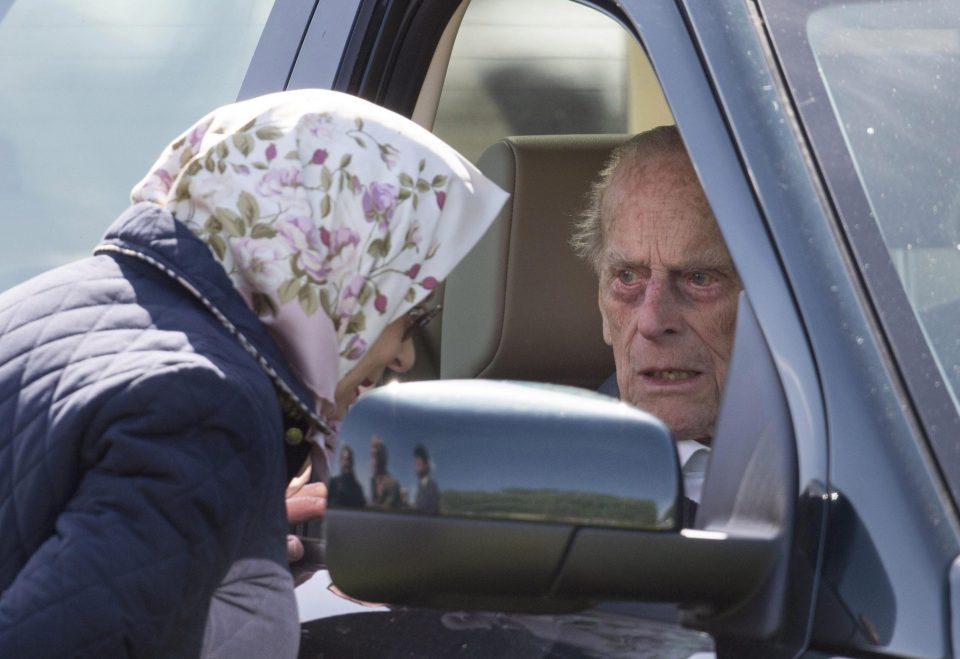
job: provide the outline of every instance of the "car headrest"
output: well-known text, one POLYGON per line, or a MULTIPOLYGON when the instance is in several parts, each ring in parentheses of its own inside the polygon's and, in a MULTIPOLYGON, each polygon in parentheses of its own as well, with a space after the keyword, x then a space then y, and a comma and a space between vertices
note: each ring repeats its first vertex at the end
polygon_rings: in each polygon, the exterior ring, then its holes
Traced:
POLYGON ((597 278, 591 267, 575 255, 569 244, 572 224, 584 206, 586 193, 613 149, 629 138, 624 134, 509 137, 489 147, 478 162, 478 168, 512 195, 488 233, 448 277, 445 287, 440 349, 440 373, 442 378, 486 378, 521 379, 595 388, 615 371, 611 348, 604 343, 597 299, 597 278))

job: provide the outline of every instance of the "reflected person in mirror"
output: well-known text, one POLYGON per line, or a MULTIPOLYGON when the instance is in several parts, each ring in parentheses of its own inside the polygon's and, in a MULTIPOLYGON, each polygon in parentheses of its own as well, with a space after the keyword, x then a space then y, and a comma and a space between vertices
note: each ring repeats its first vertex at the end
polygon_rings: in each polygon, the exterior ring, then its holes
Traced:
POLYGON ((404 502, 399 483, 388 471, 388 451, 382 439, 375 435, 371 440, 371 478, 370 482, 371 506, 377 508, 398 510, 403 507, 404 502))
POLYGON ((422 445, 417 445, 414 450, 414 466, 417 477, 417 488, 415 494, 413 508, 419 511, 436 515, 439 511, 439 492, 437 484, 431 473, 431 466, 428 450, 422 445))
POLYGON ((614 152, 589 194, 586 210, 577 224, 572 241, 577 252, 593 266, 599 277, 598 298, 605 342, 612 346, 617 373, 600 389, 657 416, 667 425, 675 438, 684 475, 685 495, 698 503, 707 459, 732 350, 740 279, 677 129, 666 125, 636 136, 614 152))
POLYGON ((354 471, 354 456, 352 448, 345 444, 340 450, 339 458, 340 470, 339 475, 331 478, 328 485, 328 500, 330 505, 337 505, 347 507, 357 507, 361 508, 366 506, 366 499, 354 471))

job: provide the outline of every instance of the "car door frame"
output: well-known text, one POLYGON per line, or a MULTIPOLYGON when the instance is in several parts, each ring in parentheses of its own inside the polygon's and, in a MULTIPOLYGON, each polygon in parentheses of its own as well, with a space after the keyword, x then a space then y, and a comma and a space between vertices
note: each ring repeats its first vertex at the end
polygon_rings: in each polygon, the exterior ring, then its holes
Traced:
POLYGON ((264 94, 283 90, 288 87, 289 79, 305 36, 312 21, 318 0, 289 0, 284 2, 275 2, 268 17, 238 93, 237 100, 243 100, 264 94))
POLYGON ((321 87, 346 92, 372 101, 406 116, 411 116, 437 44, 461 2, 453 0, 317 0, 313 19, 301 45, 286 88, 321 87))

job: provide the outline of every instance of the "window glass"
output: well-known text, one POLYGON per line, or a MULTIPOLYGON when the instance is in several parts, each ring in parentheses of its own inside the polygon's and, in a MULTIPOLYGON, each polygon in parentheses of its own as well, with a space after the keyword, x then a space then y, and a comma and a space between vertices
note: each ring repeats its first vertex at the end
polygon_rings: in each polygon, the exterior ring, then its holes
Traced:
POLYGON ((960 382, 960 324, 960 118, 956 100, 960 95, 960 16, 951 2, 850 3, 824 8, 810 15, 807 25, 807 37, 861 183, 868 197, 871 217, 875 218, 911 305, 942 368, 955 390, 960 382))
POLYGON ((474 161, 488 145, 507 135, 594 133, 621 133, 673 122, 655 78, 635 40, 615 21, 592 8, 561 0, 471 0, 455 42, 437 113, 433 131, 474 161))
POLYGON ((48 268, 89 253, 104 230, 128 202, 129 190, 144 174, 166 144, 207 111, 235 99, 274 0, 164 0, 15 0, 0 3, 0 86, 4 91, 4 102, 0 104, 0 202, 4 210, 4 238, 0 243, 0 290, 48 268))

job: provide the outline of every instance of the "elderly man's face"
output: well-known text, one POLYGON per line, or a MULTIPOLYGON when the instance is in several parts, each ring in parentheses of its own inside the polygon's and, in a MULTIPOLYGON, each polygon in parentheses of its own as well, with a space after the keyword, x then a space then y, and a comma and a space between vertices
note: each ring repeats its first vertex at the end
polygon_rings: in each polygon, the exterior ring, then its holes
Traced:
POLYGON ((625 163, 616 174, 603 203, 604 245, 600 271, 599 299, 605 341, 613 347, 621 398, 661 418, 677 439, 705 439, 712 436, 731 351, 740 284, 733 263, 690 163, 683 154, 670 154, 638 165, 625 163))

